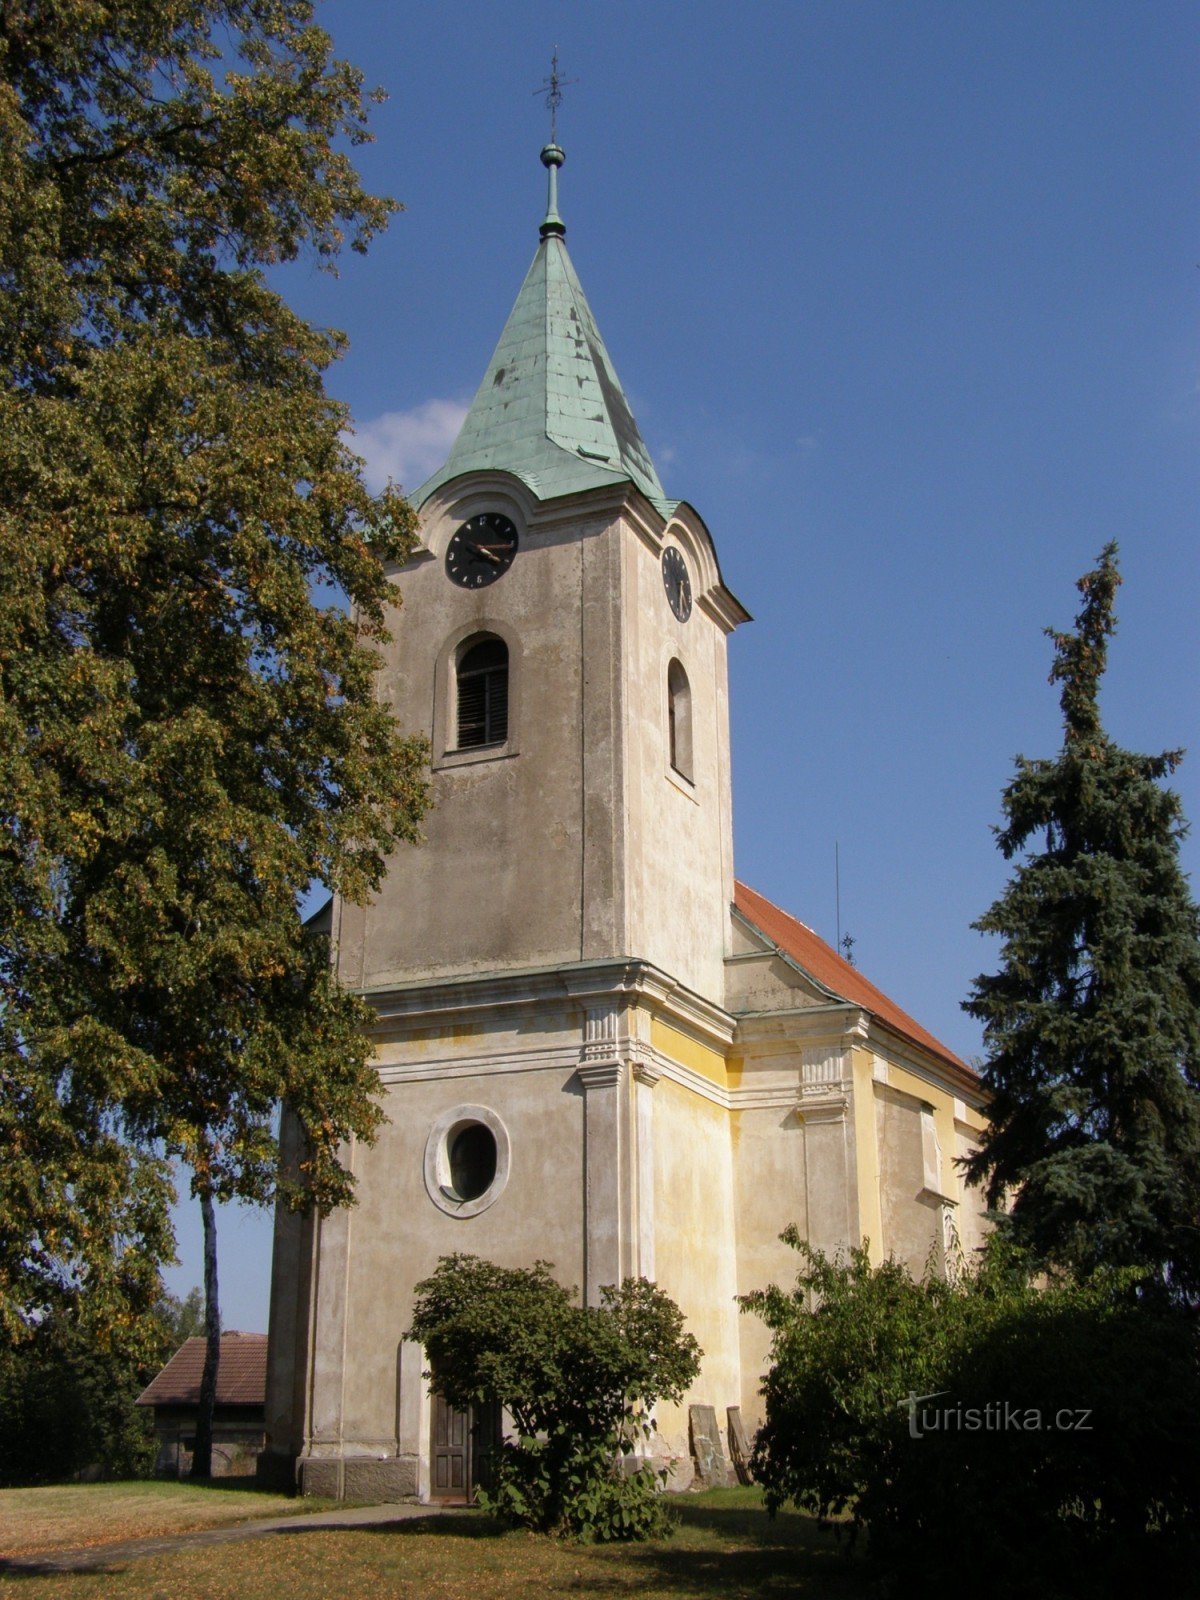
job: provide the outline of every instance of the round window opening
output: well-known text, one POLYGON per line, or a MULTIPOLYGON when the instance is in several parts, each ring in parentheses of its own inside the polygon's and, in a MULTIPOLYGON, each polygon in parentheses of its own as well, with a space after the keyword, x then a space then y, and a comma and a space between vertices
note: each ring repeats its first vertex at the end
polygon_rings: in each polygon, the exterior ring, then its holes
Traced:
POLYGON ((492 1131, 482 1123, 473 1122, 455 1131, 449 1141, 450 1186, 456 1199, 469 1202, 476 1200, 486 1193, 495 1180, 497 1164, 497 1145, 492 1131))
POLYGON ((444 1111, 431 1126, 426 1142, 424 1158, 424 1176, 426 1191, 434 1205, 449 1215, 464 1219, 474 1217, 494 1204, 502 1195, 508 1180, 511 1155, 508 1131, 502 1119, 488 1107, 477 1105, 458 1105, 444 1111))

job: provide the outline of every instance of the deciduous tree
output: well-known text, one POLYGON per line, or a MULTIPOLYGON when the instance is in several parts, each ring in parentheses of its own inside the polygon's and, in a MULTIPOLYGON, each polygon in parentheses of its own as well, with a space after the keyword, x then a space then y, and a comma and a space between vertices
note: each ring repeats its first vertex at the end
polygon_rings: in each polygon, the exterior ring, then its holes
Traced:
MULTIPOLYGON (((324 945, 301 928, 296 902, 313 881, 360 902, 379 884, 388 851, 414 837, 425 802, 422 744, 400 735, 374 687, 390 592, 384 565, 409 551, 413 517, 397 493, 372 498, 343 436, 348 414, 326 394, 323 375, 344 341, 292 312, 263 273, 305 251, 331 262, 344 244, 361 251, 395 206, 364 191, 349 153, 368 136, 361 73, 337 59, 304 0, 132 0, 116 8, 85 0, 0 3, 0 542, 0 805, 0 1125, 16 1140, 22 1166, 0 1178, 0 1309, 11 1331, 54 1296, 111 1292, 114 1316, 151 1305, 164 1244, 162 1156, 182 1157, 207 1219, 220 1198, 271 1199, 279 1182, 273 1117, 282 1098, 301 1122, 306 1154, 284 1197, 325 1207, 349 1200, 352 1184, 337 1155, 344 1139, 371 1137, 378 1121, 361 1004, 333 982, 324 945)), ((208 1294, 211 1392, 218 1350, 215 1257, 208 1294)))
POLYGON ((1189 1310, 1148 1300, 1136 1291, 1137 1269, 1098 1270, 1084 1284, 1067 1277, 1048 1282, 1001 1236, 950 1280, 928 1273, 917 1281, 894 1259, 872 1265, 865 1247, 831 1259, 790 1228, 782 1237, 800 1253, 795 1285, 769 1287, 741 1301, 771 1329, 770 1366, 763 1382, 765 1421, 756 1438, 753 1467, 772 1513, 790 1502, 854 1535, 866 1528, 884 1594, 908 1596, 959 1586, 968 1561, 971 1593, 992 1600, 1066 1600, 1079 1594, 1120 1597, 1150 1586, 1168 1592, 1190 1585, 1200 1542, 1195 1483, 1200 1466, 1200 1441, 1192 1418, 1200 1400, 1195 1321, 1189 1310))

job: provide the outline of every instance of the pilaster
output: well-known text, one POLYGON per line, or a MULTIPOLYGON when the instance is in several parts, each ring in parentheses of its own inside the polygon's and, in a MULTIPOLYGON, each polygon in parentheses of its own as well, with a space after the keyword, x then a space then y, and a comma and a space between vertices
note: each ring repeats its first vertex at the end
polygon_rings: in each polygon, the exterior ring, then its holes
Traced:
POLYGON ((622 1061, 613 1059, 588 1061, 577 1070, 584 1092, 585 1268, 585 1304, 598 1306, 602 1287, 621 1282, 623 1249, 621 1205, 623 1181, 621 1097, 626 1075, 622 1061))
POLYGON ((635 1106, 635 1128, 637 1183, 637 1225, 635 1270, 638 1275, 652 1281, 656 1278, 655 1251, 655 1212, 654 1089, 662 1075, 658 1068, 647 1062, 635 1060, 633 1067, 635 1106))

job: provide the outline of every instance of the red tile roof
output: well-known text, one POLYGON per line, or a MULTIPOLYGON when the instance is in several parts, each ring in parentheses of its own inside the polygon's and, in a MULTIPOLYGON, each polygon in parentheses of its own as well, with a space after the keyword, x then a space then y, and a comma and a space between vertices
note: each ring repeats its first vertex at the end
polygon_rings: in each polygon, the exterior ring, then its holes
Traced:
MULTIPOLYGON (((230 1332, 222 1334, 216 1403, 220 1405, 261 1405, 265 1403, 267 1352, 267 1336, 263 1334, 230 1332)), ((187 1339, 136 1401, 141 1405, 198 1403, 206 1342, 201 1336, 187 1339)))
POLYGON ((742 883, 736 882, 734 904, 741 916, 796 963, 803 971, 841 999, 857 1004, 906 1038, 960 1071, 975 1076, 971 1068, 864 977, 862 973, 808 927, 742 883))

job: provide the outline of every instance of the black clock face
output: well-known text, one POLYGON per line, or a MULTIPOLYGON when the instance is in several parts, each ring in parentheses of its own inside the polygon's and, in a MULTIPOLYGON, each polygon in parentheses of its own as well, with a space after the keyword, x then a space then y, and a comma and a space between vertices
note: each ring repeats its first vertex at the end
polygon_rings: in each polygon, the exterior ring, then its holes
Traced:
POLYGON ((449 577, 460 586, 473 589, 488 585, 504 574, 512 563, 518 548, 517 530, 511 520, 500 513, 479 513, 462 525, 451 538, 446 555, 446 570, 449 577))
POLYGON ((678 621, 687 622, 692 606, 691 584, 685 559, 681 551, 676 546, 670 546, 664 551, 662 559, 662 571, 665 590, 671 608, 678 621))

